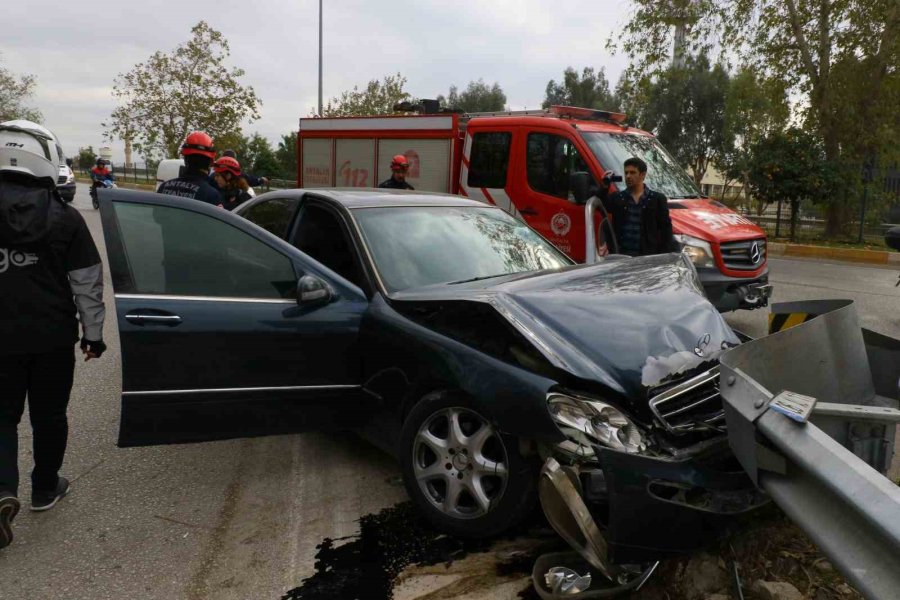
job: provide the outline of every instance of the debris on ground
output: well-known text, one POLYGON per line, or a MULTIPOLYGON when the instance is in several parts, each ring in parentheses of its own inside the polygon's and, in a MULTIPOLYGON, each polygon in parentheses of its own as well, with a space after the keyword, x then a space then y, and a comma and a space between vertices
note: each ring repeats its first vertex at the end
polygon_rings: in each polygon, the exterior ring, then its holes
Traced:
MULTIPOLYGON (((361 518, 359 535, 336 540, 326 539, 318 547, 314 574, 283 596, 282 600, 535 600, 539 597, 532 587, 530 577, 535 560, 542 554, 569 549, 539 513, 507 536, 491 540, 465 540, 442 534, 429 527, 409 502, 361 518)), ((841 600, 863 600, 797 526, 774 506, 747 519, 734 533, 700 553, 663 562, 639 593, 630 596, 635 600, 841 600)))

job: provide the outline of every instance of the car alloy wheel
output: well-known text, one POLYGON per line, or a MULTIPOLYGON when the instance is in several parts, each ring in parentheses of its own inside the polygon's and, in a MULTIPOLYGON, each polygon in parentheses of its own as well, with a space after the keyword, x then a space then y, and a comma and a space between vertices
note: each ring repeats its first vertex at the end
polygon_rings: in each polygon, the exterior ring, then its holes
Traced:
POLYGON ((461 407, 449 407, 435 412, 424 421, 414 438, 412 467, 418 486, 432 506, 447 516, 456 519, 473 519, 486 515, 505 492, 509 477, 509 464, 504 443, 489 422, 474 411, 461 407))

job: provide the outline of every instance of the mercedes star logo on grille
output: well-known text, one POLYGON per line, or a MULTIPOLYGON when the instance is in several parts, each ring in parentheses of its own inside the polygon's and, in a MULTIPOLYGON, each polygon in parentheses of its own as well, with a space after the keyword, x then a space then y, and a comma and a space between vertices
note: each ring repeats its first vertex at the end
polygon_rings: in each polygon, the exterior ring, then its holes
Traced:
POLYGON ((748 251, 749 257, 753 264, 757 264, 761 258, 761 254, 758 242, 753 242, 748 251))

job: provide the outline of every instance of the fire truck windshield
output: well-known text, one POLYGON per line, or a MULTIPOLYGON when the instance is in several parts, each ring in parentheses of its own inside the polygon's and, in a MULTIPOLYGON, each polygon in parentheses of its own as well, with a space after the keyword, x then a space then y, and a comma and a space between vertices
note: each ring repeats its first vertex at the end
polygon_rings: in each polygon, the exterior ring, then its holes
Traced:
MULTIPOLYGON (((648 170, 645 182, 650 189, 660 192, 668 198, 681 198, 700 197, 699 192, 691 179, 675 160, 655 138, 639 134, 617 134, 581 131, 581 134, 604 170, 612 170, 618 174, 622 174, 625 160, 636 155, 647 163, 648 170)), ((619 189, 623 189, 624 183, 615 183, 619 189)))

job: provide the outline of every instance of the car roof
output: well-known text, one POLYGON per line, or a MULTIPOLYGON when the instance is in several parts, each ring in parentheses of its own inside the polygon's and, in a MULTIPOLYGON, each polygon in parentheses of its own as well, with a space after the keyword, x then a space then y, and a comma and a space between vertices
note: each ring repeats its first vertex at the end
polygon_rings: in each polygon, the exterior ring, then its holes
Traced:
POLYGON ((311 194, 328 199, 349 209, 384 207, 425 206, 480 207, 492 207, 492 205, 451 194, 376 188, 316 188, 312 189, 298 189, 288 191, 301 195, 311 194))

